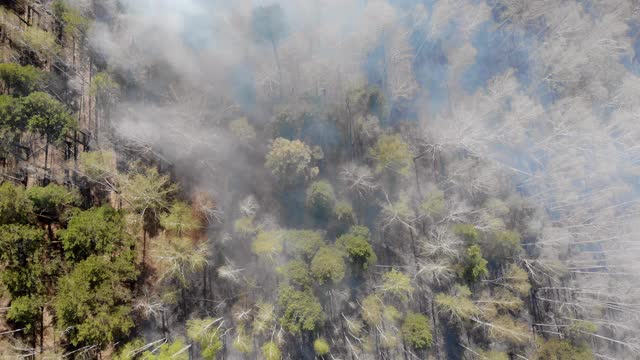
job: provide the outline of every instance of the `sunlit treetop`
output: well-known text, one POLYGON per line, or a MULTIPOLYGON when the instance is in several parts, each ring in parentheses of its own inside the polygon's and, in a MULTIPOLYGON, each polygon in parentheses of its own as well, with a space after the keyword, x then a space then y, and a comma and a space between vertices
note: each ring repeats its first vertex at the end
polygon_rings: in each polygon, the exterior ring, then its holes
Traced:
POLYGON ((412 156, 409 146, 399 135, 382 135, 379 139, 375 146, 370 150, 369 155, 375 162, 375 169, 376 173, 380 174, 386 171, 391 174, 398 174, 404 176, 408 175, 409 173, 412 156))
POLYGON ((319 173, 319 168, 312 166, 313 156, 311 148, 299 140, 295 140, 291 141, 283 138, 277 138, 272 143, 269 152, 266 157, 266 167, 271 170, 272 174, 277 178, 287 184, 291 184, 312 179, 319 173))

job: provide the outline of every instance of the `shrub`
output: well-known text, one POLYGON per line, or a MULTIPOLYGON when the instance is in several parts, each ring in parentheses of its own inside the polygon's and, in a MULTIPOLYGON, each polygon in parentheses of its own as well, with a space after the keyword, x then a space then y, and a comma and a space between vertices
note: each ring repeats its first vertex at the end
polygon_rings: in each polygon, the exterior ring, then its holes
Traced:
POLYGON ((401 327, 401 332, 404 340, 408 343, 408 345, 415 349, 425 349, 431 346, 432 340, 431 326, 428 318, 422 314, 408 313, 401 327))

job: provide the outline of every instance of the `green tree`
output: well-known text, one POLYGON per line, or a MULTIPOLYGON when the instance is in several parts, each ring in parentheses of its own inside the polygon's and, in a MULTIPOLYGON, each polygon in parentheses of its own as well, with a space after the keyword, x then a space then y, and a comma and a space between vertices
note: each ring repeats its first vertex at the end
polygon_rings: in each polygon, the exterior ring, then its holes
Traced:
POLYGON ((203 270, 208 261, 207 260, 208 250, 206 242, 198 243, 191 238, 183 237, 162 237, 155 247, 152 254, 159 272, 159 279, 177 279, 180 285, 183 289, 187 288, 189 284, 189 275, 203 270))
POLYGON ((69 260, 76 262, 82 261, 92 255, 105 255, 118 256, 118 249, 130 248, 133 244, 131 237, 127 234, 126 225, 123 214, 107 205, 99 208, 95 208, 84 211, 77 211, 70 219, 66 230, 60 231, 59 236, 65 252, 65 257, 69 260))
POLYGON ((256 137, 256 132, 253 126, 249 122, 246 117, 243 117, 232 120, 229 124, 229 129, 231 133, 241 141, 245 145, 255 141, 256 137))
POLYGON ((21 186, 10 183, 11 182, 6 182, 0 185, 0 224, 27 223, 33 220, 33 202, 28 198, 26 190, 21 186))
POLYGON ((307 190, 307 206, 314 217, 321 221, 326 221, 333 212, 333 210, 335 203, 335 196, 333 188, 329 182, 322 180, 312 183, 307 190))
POLYGON ((121 336, 125 336, 134 325, 131 315, 132 308, 130 303, 132 296, 128 283, 136 278, 137 272, 130 257, 116 256, 112 259, 107 256, 94 255, 78 263, 70 273, 60 278, 58 282, 58 292, 54 301, 54 306, 57 319, 57 327, 61 332, 65 332, 69 340, 74 346, 85 345, 96 345, 103 347, 121 336))
POLYGON ((311 261, 310 269, 313 276, 321 285, 330 280, 335 284, 339 283, 343 278, 345 274, 345 266, 342 252, 335 248, 326 246, 319 249, 311 261))
POLYGON ((528 273, 523 269, 519 266, 515 264, 510 264, 507 269, 507 270, 503 276, 503 278, 507 286, 511 289, 517 294, 521 296, 527 296, 531 288, 531 283, 529 282, 528 273))
POLYGON ((5 157, 10 154, 13 149, 13 145, 16 141, 21 133, 26 127, 26 123, 23 123, 21 118, 17 116, 18 108, 20 104, 20 100, 8 95, 0 95, 0 156, 5 157))
POLYGON ((330 346, 328 342, 323 338, 318 338, 313 342, 314 352, 319 356, 323 356, 329 353, 330 351, 330 346))
POLYGON ((156 168, 152 167, 147 167, 139 168, 137 163, 132 164, 133 171, 126 175, 122 175, 118 176, 121 195, 134 212, 141 216, 143 227, 143 234, 142 261, 143 267, 146 262, 147 242, 147 233, 155 227, 160 213, 169 208, 170 204, 169 198, 178 190, 178 186, 172 183, 169 176, 160 174, 156 168))
MULTIPOLYGON (((101 116, 98 117, 98 121, 102 119, 109 119, 112 109, 114 108, 118 101, 120 93, 120 86, 111 76, 108 72, 104 71, 96 74, 91 84, 90 92, 96 99, 96 106, 101 116)), ((99 123, 94 131, 98 131, 102 128, 99 123)))
POLYGON ((264 344, 261 349, 262 355, 265 359, 266 360, 279 360, 283 357, 282 356, 281 352, 276 343, 272 341, 271 341, 264 344))
POLYGON ((480 278, 488 276, 489 273, 487 267, 488 262, 482 256, 482 251, 478 245, 473 245, 467 248, 463 262, 460 264, 460 268, 459 273, 464 279, 470 283, 473 283, 479 280, 480 278))
POLYGON ((377 326, 381 324, 383 319, 383 315, 384 305, 381 299, 374 295, 370 295, 361 300, 361 314, 364 321, 371 326, 377 326))
POLYGON ((413 313, 408 313, 405 318, 401 328, 401 332, 404 340, 409 346, 415 349, 425 349, 431 346, 432 340, 431 326, 429 320, 425 315, 413 313))
POLYGON ((185 344, 183 340, 178 339, 170 343, 166 343, 162 345, 154 351, 147 351, 143 354, 141 358, 147 360, 189 360, 189 351, 190 346, 185 344))
POLYGON ((468 287, 459 285, 457 285, 454 289, 451 295, 442 293, 436 295, 434 301, 439 312, 446 315, 450 319, 459 323, 470 320, 480 315, 482 310, 470 299, 471 292, 468 287))
POLYGON ((534 356, 534 359, 541 360, 590 360, 595 359, 591 349, 586 346, 573 346, 570 342, 554 339, 552 339, 541 343, 534 356))
POLYGON ((44 283, 42 277, 45 270, 43 264, 43 249, 45 242, 45 233, 40 229, 29 225, 11 224, 6 225, 0 225, 0 260, 3 266, 0 276, 2 282, 9 292, 14 298, 21 296, 37 294, 44 292, 44 283))
POLYGON ((77 128, 77 122, 69 113, 63 104, 56 100, 51 96, 42 92, 34 92, 20 100, 20 105, 17 109, 16 116, 21 120, 17 121, 21 124, 26 123, 28 130, 34 133, 37 133, 46 138, 45 149, 45 161, 44 165, 45 173, 47 173, 49 149, 49 143, 58 143, 62 141, 67 133, 77 128))
POLYGON ((289 262, 283 267, 282 272, 291 283, 299 286, 303 288, 307 288, 311 286, 313 282, 307 263, 301 260, 294 260, 289 262))
POLYGON ((497 264, 503 262, 505 259, 517 256, 522 252, 521 239, 520 234, 513 231, 506 230, 504 231, 497 231, 483 243, 483 252, 491 262, 497 264))
POLYGON ((408 175, 412 158, 409 146, 399 135, 383 135, 378 140, 374 147, 370 151, 369 156, 375 160, 375 169, 376 173, 380 174, 386 171, 404 176, 408 175))
POLYGON ((137 355, 141 354, 143 350, 145 345, 143 341, 139 339, 131 340, 119 348, 114 356, 113 360, 132 360, 136 359, 137 355))
POLYGON ((278 298, 278 304, 282 315, 279 320, 282 327, 291 333, 297 334, 303 331, 313 331, 324 322, 324 315, 322 307, 317 298, 309 291, 299 291, 285 285, 280 287, 278 298))
POLYGON ((338 201, 335 206, 334 213, 335 218, 336 222, 336 231, 338 235, 342 235, 352 226, 356 223, 356 218, 352 206, 348 202, 344 201, 338 201))
POLYGON ((283 233, 280 231, 260 231, 255 238, 252 243, 252 249, 253 253, 261 257, 272 259, 283 251, 283 233))
POLYGON ((220 339, 221 335, 222 335, 217 324, 221 319, 206 318, 201 319, 195 319, 187 321, 187 331, 188 337, 194 341, 199 345, 201 357, 206 360, 214 360, 218 351, 222 349, 223 345, 220 339))
POLYGON ((468 244, 471 245, 476 244, 480 238, 480 233, 474 225, 470 224, 457 224, 452 227, 453 232, 468 244))
POLYGON ((387 272, 383 275, 383 281, 381 286, 379 286, 377 290, 382 293, 390 295, 404 302, 408 301, 414 290, 413 286, 411 284, 411 279, 405 274, 396 270, 397 269, 392 269, 391 271, 387 272))
POLYGON ((200 229, 202 225, 197 217, 194 215, 193 210, 187 203, 181 202, 177 202, 172 205, 168 214, 164 214, 160 216, 160 223, 162 227, 178 236, 182 236, 184 233, 200 229))
POLYGON ((307 260, 311 260, 316 253, 325 243, 323 233, 319 231, 303 230, 288 230, 282 233, 287 255, 307 260))
POLYGON ((48 94, 41 92, 35 92, 26 97, 22 98, 21 116, 27 120, 27 126, 30 131, 38 133, 46 138, 48 142, 58 142, 62 140, 65 134, 69 131, 74 130, 77 126, 76 120, 69 114, 64 105, 48 94))
POLYGON ((367 269, 369 265, 374 264, 377 260, 376 255, 369 241, 369 229, 362 226, 352 226, 348 233, 343 235, 338 238, 336 243, 339 248, 344 249, 350 261, 354 264, 363 269, 367 269))
POLYGON ((43 73, 35 67, 30 65, 24 66, 14 63, 5 63, 0 65, 0 81, 2 81, 4 93, 11 94, 15 96, 26 96, 40 87, 44 78, 43 73))
POLYGON ((28 296, 23 296, 12 299, 11 306, 7 312, 7 319, 14 323, 19 327, 24 328, 24 333, 26 334, 35 335, 36 327, 41 320, 42 313, 45 302, 44 298, 39 295, 32 295, 28 296))
POLYGON ((60 53, 61 47, 57 42, 54 34, 41 29, 36 26, 27 27, 21 34, 22 42, 20 45, 26 46, 27 50, 34 54, 39 62, 43 62, 51 58, 56 56, 60 53))
POLYGON ((272 143, 266 158, 265 166, 271 170, 272 174, 285 184, 294 184, 302 180, 308 180, 314 178, 319 172, 319 168, 311 166, 313 158, 311 149, 300 140, 295 140, 291 141, 283 138, 277 138, 272 143))
POLYGON ((56 17, 64 26, 64 32, 67 36, 76 37, 84 37, 84 35, 88 30, 90 23, 89 19, 83 16, 78 9, 70 5, 64 0, 55 0, 52 5, 53 12, 56 17))
POLYGON ((74 190, 70 190, 62 186, 55 184, 50 184, 44 187, 32 187, 27 190, 27 195, 34 205, 36 212, 41 216, 57 219, 67 208, 81 204, 81 198, 78 192, 74 190))
POLYGON ((443 191, 437 189, 428 193, 425 197, 425 199, 420 206, 422 213, 432 219, 438 218, 442 216, 445 212, 446 208, 445 200, 443 191))

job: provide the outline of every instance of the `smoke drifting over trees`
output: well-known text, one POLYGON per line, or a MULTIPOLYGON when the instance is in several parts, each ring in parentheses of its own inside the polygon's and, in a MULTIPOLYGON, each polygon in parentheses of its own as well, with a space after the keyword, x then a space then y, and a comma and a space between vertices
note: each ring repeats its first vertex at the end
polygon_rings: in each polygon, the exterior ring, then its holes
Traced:
MULTIPOLYGON (((637 32, 640 4, 633 1, 381 1, 282 1, 277 4, 236 1, 228 3, 197 1, 126 2, 103 23, 95 24, 89 37, 115 77, 125 80, 126 94, 111 121, 121 136, 159 152, 173 163, 177 173, 195 187, 211 192, 229 220, 237 211, 237 198, 255 195, 262 209, 249 216, 258 232, 277 226, 295 227, 320 221, 329 203, 306 205, 296 185, 311 180, 313 160, 320 166, 319 177, 338 187, 337 192, 351 197, 359 224, 380 223, 380 240, 392 255, 379 256, 382 265, 403 266, 437 284, 450 282, 449 262, 458 257, 465 258, 464 278, 471 282, 485 275, 476 244, 465 250, 446 224, 461 221, 471 223, 481 232, 497 234, 488 258, 490 268, 500 266, 495 258, 515 258, 537 286, 531 297, 547 310, 534 329, 542 334, 592 321, 600 332, 577 330, 605 354, 634 354, 639 345, 632 329, 638 330, 634 302, 640 253, 634 244, 638 225, 638 196, 640 113, 637 32), (383 193, 377 218, 370 202, 361 198, 383 193), (279 150, 292 152, 285 160, 306 162, 273 165, 279 150), (280 206, 273 206, 263 192, 271 188, 280 193, 280 206), (306 149, 283 149, 281 143, 304 141, 306 149), (298 215, 305 206, 316 207, 314 220, 298 215), (272 177, 260 164, 262 155, 270 150, 266 163, 276 177, 272 177), (511 240, 504 229, 518 230, 518 238, 511 240), (310 154, 313 146, 321 148, 324 158, 310 154), (425 213, 412 205, 427 199, 425 213), (246 134, 258 134, 256 141, 246 142, 246 134), (383 135, 395 129, 397 135, 383 135)), ((455 315, 481 324, 484 320, 476 315, 455 315)), ((332 257, 331 249, 327 248, 316 255, 332 257)), ((453 313, 473 314, 475 310, 449 310, 453 313)), ((418 317, 402 328, 419 326, 418 317)))
MULTIPOLYGON (((90 26, 72 27, 88 42, 98 73, 91 91, 96 98, 99 135, 91 152, 82 155, 77 172, 87 181, 91 199, 116 198, 126 215, 106 205, 81 212, 77 193, 65 193, 34 220, 35 209, 55 196, 1 185, 0 190, 17 201, 0 200, 0 238, 8 249, 44 236, 34 224, 59 223, 55 231, 68 261, 80 263, 60 277, 52 312, 69 331, 65 336, 70 351, 92 347, 120 359, 154 358, 255 359, 630 359, 640 357, 640 242, 640 3, 636 0, 284 0, 280 1, 138 0, 102 1, 76 0, 67 3, 74 12, 96 20, 90 26), (114 314, 109 325, 90 331, 104 313, 114 314), (87 241, 87 233, 104 232, 100 242, 87 241), (84 273, 98 274, 95 284, 83 283, 84 273)), ((24 293, 12 290, 10 321, 28 330, 26 336, 43 339, 46 291, 35 286, 24 293)), ((29 261, 0 249, 4 270, 29 261)), ((11 82, 12 92, 32 93, 32 80, 11 82)), ((44 257, 46 246, 33 241, 34 257, 44 257)), ((36 277, 43 269, 26 267, 25 276, 36 277)), ((56 139, 67 130, 56 124, 56 139)), ((1 103, 0 111, 20 112, 1 103)))

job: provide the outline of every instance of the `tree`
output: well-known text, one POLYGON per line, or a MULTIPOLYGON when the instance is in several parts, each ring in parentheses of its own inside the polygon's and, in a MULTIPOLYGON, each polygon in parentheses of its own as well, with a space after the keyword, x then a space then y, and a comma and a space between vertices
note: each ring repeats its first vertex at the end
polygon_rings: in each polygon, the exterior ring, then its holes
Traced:
POLYGON ((319 169, 311 165, 313 158, 311 149, 300 140, 289 140, 282 138, 277 138, 272 142, 269 153, 266 156, 266 161, 265 166, 273 172, 271 173, 286 185, 289 185, 314 178, 318 174, 319 169))
POLYGON ((62 141, 67 133, 77 128, 77 122, 69 113, 66 109, 65 106, 46 93, 40 92, 35 92, 25 97, 20 99, 20 103, 16 110, 15 115, 19 124, 26 124, 29 131, 40 134, 45 137, 45 161, 44 168, 46 174, 48 165, 49 143, 58 143, 62 141))
POLYGON ((40 87, 44 76, 42 72, 35 67, 30 65, 22 66, 15 63, 5 63, 0 65, 0 80, 4 85, 4 93, 16 96, 26 96, 40 87))
POLYGON ((522 251, 521 238, 519 233, 512 231, 506 230, 504 231, 497 231, 488 239, 483 244, 483 252, 492 263, 499 263, 507 259, 519 255, 522 251))
POLYGON ((0 224, 27 223, 31 221, 33 217, 33 203, 28 197, 24 187, 7 182, 0 184, 0 224))
POLYGON ((334 247, 325 246, 325 247, 320 248, 311 261, 310 269, 313 276, 318 282, 319 284, 323 284, 328 281, 331 280, 333 284, 339 283, 343 278, 345 274, 345 267, 342 252, 334 247))
POLYGON ((442 216, 446 210, 446 206, 444 196, 444 192, 440 190, 433 190, 426 195, 425 199, 420 206, 420 210, 424 214, 431 219, 436 219, 442 216))
POLYGON ((370 149, 369 155, 375 162, 375 172, 379 174, 387 171, 393 174, 398 174, 404 176, 408 175, 412 158, 409 146, 399 135, 382 135, 373 148, 370 149))
POLYGON ((377 261, 376 255, 369 241, 369 229, 362 226, 352 226, 348 233, 339 237, 336 242, 337 246, 345 251, 351 262, 362 269, 366 269, 377 261))
POLYGON ((453 232, 468 244, 471 245, 476 244, 480 238, 480 233, 474 225, 470 224, 455 224, 452 228, 453 232))
POLYGON ((384 306, 382 300, 375 295, 370 295, 361 300, 361 314, 364 321, 371 326, 377 326, 381 324, 383 320, 383 316, 384 306))
POLYGON ((45 277, 53 266, 45 259, 45 233, 40 229, 29 225, 9 224, 0 226, 0 265, 2 269, 0 276, 2 284, 11 296, 11 305, 7 313, 7 319, 11 321, 18 326, 25 329, 24 333, 33 337, 35 345, 37 324, 40 323, 41 342, 44 324, 42 322, 42 314, 45 303, 45 295, 47 291, 45 277))
POLYGON ((280 84, 280 96, 282 96, 282 72, 277 49, 278 44, 285 34, 286 30, 286 26, 284 13, 279 4, 272 4, 274 5, 260 6, 252 10, 251 28, 253 37, 257 42, 268 42, 272 48, 274 57, 279 74, 280 84))
POLYGON ((303 288, 308 288, 313 284, 313 280, 310 273, 308 266, 304 261, 300 260, 293 260, 286 264, 282 270, 282 273, 294 284, 299 286, 303 288))
POLYGON ((232 134, 239 139, 242 145, 248 145, 256 139, 256 131, 252 125, 249 122, 246 117, 243 117, 232 120, 229 124, 229 129, 232 134))
POLYGON ((0 154, 4 157, 11 153, 13 144, 19 137, 20 133, 26 129, 26 120, 18 116, 21 103, 20 100, 8 95, 0 95, 0 154))
MULTIPOLYGON (((142 262, 144 266, 146 261, 147 239, 147 232, 152 229, 158 218, 159 213, 169 207, 169 197, 178 190, 178 185, 171 183, 169 175, 161 175, 155 167, 145 167, 141 169, 136 169, 127 175, 122 175, 117 178, 120 185, 119 189, 123 198, 129 205, 133 211, 140 215, 143 223, 143 250, 142 262)), ((132 167, 136 168, 138 164, 133 164, 132 167)))
POLYGON ((12 299, 10 307, 7 312, 7 319, 23 329, 24 327, 24 333, 35 336, 37 324, 41 321, 42 312, 45 304, 44 298, 39 295, 32 295, 28 296, 23 296, 12 299))
POLYGON ((238 351, 243 354, 247 355, 253 352, 253 339, 250 335, 246 334, 246 331, 243 325, 239 325, 236 329, 237 329, 235 337, 231 345, 238 351))
POLYGON ((326 221, 333 212, 333 210, 335 203, 335 197, 333 187, 327 181, 321 180, 312 183, 307 190, 307 206, 314 217, 321 221, 326 221))
POLYGON ((510 264, 507 269, 503 277, 505 284, 517 294, 520 296, 527 296, 531 288, 531 284, 529 281, 527 272, 516 264, 510 264))
POLYGON ((143 341, 139 339, 136 339, 128 342, 118 349, 113 359, 116 360, 135 360, 137 356, 143 352, 146 347, 143 341))
POLYGON ((43 247, 45 243, 45 233, 40 229, 31 225, 10 224, 6 225, 0 225, 0 261, 3 266, 3 270, 0 275, 3 284, 14 298, 21 296, 40 294, 45 290, 42 278, 44 271, 43 247))
POLYGON ((469 321, 481 314, 481 310, 470 298, 471 292, 467 286, 456 285, 451 295, 440 293, 436 295, 434 301, 439 312, 446 315, 450 319, 458 323, 469 321))
POLYGON ((220 324, 216 325, 222 319, 205 318, 201 319, 194 319, 187 321, 187 335, 200 346, 200 354, 203 359, 208 360, 214 360, 218 351, 222 349, 223 345, 221 339, 220 324))
POLYGON ((319 231, 303 230, 287 230, 282 233, 284 244, 286 247, 285 252, 290 256, 302 259, 306 261, 310 261, 316 253, 325 243, 323 233, 319 231))
POLYGON ((190 345, 186 345, 181 338, 170 343, 169 342, 165 343, 158 347, 150 351, 145 351, 142 355, 142 359, 159 360, 189 360, 189 354, 188 350, 190 347, 190 345))
POLYGON ((38 27, 31 26, 26 28, 22 34, 22 45, 26 46, 27 50, 35 54, 39 62, 45 62, 51 58, 58 55, 61 49, 61 48, 57 43, 54 34, 43 30, 38 27))
POLYGON ((65 0, 55 0, 52 6, 54 15, 64 25, 64 32, 67 36, 78 37, 83 37, 90 25, 89 19, 83 16, 82 15, 79 10, 67 4, 65 0))
POLYGON ((55 184, 50 184, 44 187, 32 187, 27 190, 27 195, 34 205, 36 211, 41 217, 57 218, 68 208, 74 206, 79 205, 81 200, 79 193, 75 190, 70 190, 62 186, 55 184))
POLYGON ((112 259, 103 255, 93 255, 78 263, 70 273, 60 278, 58 282, 58 292, 54 301, 54 306, 57 317, 57 328, 66 334, 69 340, 74 346, 83 345, 95 345, 102 347, 113 342, 118 337, 127 335, 129 331, 134 325, 131 315, 132 308, 130 304, 131 294, 128 283, 136 278, 137 272, 130 257, 116 256, 112 259))
MULTIPOLYGON (((96 74, 91 83, 90 94, 96 98, 96 108, 102 113, 102 118, 108 120, 112 109, 116 104, 120 95, 120 86, 112 77, 108 72, 104 71, 96 74)), ((96 127, 95 131, 98 132, 103 128, 98 121, 98 113, 96 110, 96 127)))
POLYGON ((198 218, 194 216, 193 209, 187 203, 181 202, 177 202, 172 205, 168 214, 164 214, 160 216, 160 223, 162 227, 171 232, 176 234, 180 238, 184 233, 200 229, 201 228, 201 224, 198 218))
POLYGON ((425 349, 431 346, 432 340, 431 326, 429 320, 425 315, 413 313, 408 313, 405 318, 401 328, 401 332, 404 340, 409 346, 415 349, 425 349))
POLYGON ((541 342, 540 346, 536 352, 534 359, 541 360, 591 360, 595 358, 591 350, 586 346, 573 346, 570 342, 554 339, 542 342, 541 342))
POLYGON ((328 342, 323 338, 318 338, 313 342, 314 351, 317 355, 322 357, 330 352, 330 346, 328 342))
POLYGON ((337 235, 343 234, 352 226, 356 223, 356 220, 352 205, 345 201, 338 201, 335 206, 334 210, 334 214, 336 222, 336 231, 337 235))
POLYGON ((130 249, 133 244, 131 237, 127 233, 126 224, 122 213, 108 206, 104 206, 84 211, 77 211, 70 220, 66 230, 60 231, 59 237, 62 242, 66 258, 74 262, 79 262, 93 255, 99 255, 120 256, 119 250, 130 249))
POLYGON ((272 259, 277 255, 281 253, 283 249, 283 233, 280 231, 260 231, 255 238, 252 243, 252 249, 253 253, 261 257, 272 259))
POLYGON ((391 271, 387 272, 383 275, 383 280, 382 285, 376 289, 382 293, 390 295, 404 302, 408 301, 413 293, 414 289, 411 283, 411 279, 405 274, 396 270, 397 269, 392 269, 391 271))
POLYGON ((478 245, 473 245, 467 248, 463 262, 460 265, 461 267, 459 271, 460 275, 469 283, 474 283, 480 279, 480 278, 485 277, 489 274, 487 267, 488 262, 482 256, 482 251, 478 245))
POLYGON ((159 279, 177 279, 180 285, 183 289, 187 288, 189 284, 189 275, 202 270, 208 262, 207 258, 208 250, 206 242, 198 243, 191 238, 183 237, 162 237, 153 250, 152 254, 159 271, 159 279))
POLYGON ((63 104, 58 101, 48 94, 41 92, 35 92, 21 99, 21 111, 20 116, 27 119, 27 125, 29 130, 46 137, 47 142, 57 142, 61 141, 67 132, 73 130, 77 127, 76 121, 65 108, 63 104))
POLYGON ((283 357, 282 356, 281 352, 276 343, 272 341, 271 341, 264 344, 261 349, 262 354, 265 359, 266 360, 279 360, 283 357))
POLYGON ((324 322, 324 316, 321 304, 315 296, 308 290, 303 291, 299 291, 285 285, 280 287, 278 298, 278 304, 282 315, 279 320, 280 323, 283 328, 293 334, 297 334, 303 331, 313 331, 324 322))

